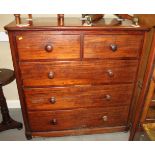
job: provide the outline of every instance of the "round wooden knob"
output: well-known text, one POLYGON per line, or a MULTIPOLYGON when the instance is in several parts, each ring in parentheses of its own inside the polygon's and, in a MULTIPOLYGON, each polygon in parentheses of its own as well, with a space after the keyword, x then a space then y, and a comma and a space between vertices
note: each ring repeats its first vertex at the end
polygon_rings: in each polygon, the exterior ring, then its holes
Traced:
POLYGON ((54 72, 52 71, 50 71, 48 75, 49 80, 50 79, 53 79, 54 77, 54 72))
POLYGON ((113 52, 117 51, 117 45, 115 44, 111 44, 110 47, 113 52))
POLYGON ((108 75, 111 77, 115 76, 114 75, 113 71, 109 69, 110 70, 107 70, 108 75))
POLYGON ((107 116, 103 116, 102 118, 104 122, 108 120, 108 117, 107 116))
POLYGON ((17 38, 19 41, 23 39, 23 37, 21 36, 17 36, 17 38))
POLYGON ((53 46, 51 44, 47 44, 45 47, 45 50, 48 52, 52 52, 53 50, 53 46))
POLYGON ((55 97, 51 97, 50 99, 50 103, 53 104, 56 102, 56 98, 55 97))
POLYGON ((105 96, 106 100, 110 101, 111 100, 111 96, 108 94, 106 95, 105 96))
POLYGON ((52 119, 50 122, 51 125, 57 125, 57 119, 52 119))

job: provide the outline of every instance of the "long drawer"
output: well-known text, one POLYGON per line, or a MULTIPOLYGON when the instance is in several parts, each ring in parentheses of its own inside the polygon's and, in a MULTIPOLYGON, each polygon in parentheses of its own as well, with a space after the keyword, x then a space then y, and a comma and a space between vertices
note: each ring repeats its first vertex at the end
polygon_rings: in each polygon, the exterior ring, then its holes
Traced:
POLYGON ((46 34, 41 32, 37 34, 31 33, 20 33, 20 35, 17 35, 16 38, 18 51, 19 59, 22 60, 32 60, 39 59, 37 60, 43 59, 41 60, 52 59, 62 59, 79 58, 80 56, 80 35, 54 35, 46 33, 46 34))
POLYGON ((142 47, 143 35, 85 35, 84 40, 84 58, 132 58, 138 58, 142 47))
POLYGON ((54 62, 56 61, 50 62, 28 62, 30 63, 24 62, 20 63, 21 74, 24 86, 41 86, 60 85, 70 85, 75 84, 73 85, 88 84, 96 84, 115 83, 130 82, 134 82, 135 76, 136 70, 137 72, 138 61, 136 60, 110 60, 105 61, 68 61, 54 62))
POLYGON ((133 84, 126 84, 122 85, 108 85, 88 86, 84 86, 62 87, 42 88, 30 88, 32 89, 26 88, 24 89, 24 93, 26 98, 26 102, 28 110, 48 110, 69 109, 87 107, 100 107, 125 106, 123 105, 129 106, 131 99, 133 87, 133 84))
POLYGON ((123 126, 127 125, 128 111, 128 107, 119 107, 115 108, 91 108, 85 109, 65 110, 51 111, 47 111, 29 112, 28 114, 30 127, 32 131, 54 131, 58 130, 77 129, 83 128, 100 127, 106 127, 123 126))

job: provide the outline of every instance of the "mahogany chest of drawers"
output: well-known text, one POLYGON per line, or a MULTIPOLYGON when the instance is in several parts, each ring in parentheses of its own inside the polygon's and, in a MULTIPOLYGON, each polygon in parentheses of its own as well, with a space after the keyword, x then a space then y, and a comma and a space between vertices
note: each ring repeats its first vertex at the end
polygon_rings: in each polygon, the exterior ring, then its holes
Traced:
POLYGON ((16 76, 18 89, 26 131, 26 136, 29 140, 34 136, 57 136, 101 133, 108 132, 125 131, 129 129, 131 118, 134 106, 132 102, 134 95, 135 85, 137 82, 137 75, 141 58, 146 31, 147 29, 143 27, 132 27, 130 22, 125 25, 107 26, 104 21, 91 27, 82 26, 82 22, 78 19, 71 19, 65 19, 65 26, 59 26, 56 19, 35 19, 31 25, 27 27, 17 27, 14 22, 4 27, 8 32, 10 41, 11 49, 16 76))

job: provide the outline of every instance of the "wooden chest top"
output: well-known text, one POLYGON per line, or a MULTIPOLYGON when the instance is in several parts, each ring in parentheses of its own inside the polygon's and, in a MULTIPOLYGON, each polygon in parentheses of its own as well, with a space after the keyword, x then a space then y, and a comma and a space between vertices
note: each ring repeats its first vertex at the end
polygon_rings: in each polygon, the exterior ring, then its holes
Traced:
POLYGON ((83 26, 83 22, 79 19, 81 18, 65 18, 63 26, 59 25, 57 18, 33 18, 33 22, 25 19, 22 19, 22 23, 29 23, 30 25, 31 26, 23 27, 17 27, 15 21, 14 21, 7 25, 5 27, 6 30, 44 30, 60 30, 58 31, 64 30, 68 30, 72 29, 77 30, 109 30, 107 31, 116 30, 139 30, 144 31, 149 30, 148 28, 142 25, 139 27, 132 26, 132 22, 129 20, 125 20, 121 22, 119 22, 115 19, 109 18, 104 18, 98 22, 94 22, 92 26, 83 26))

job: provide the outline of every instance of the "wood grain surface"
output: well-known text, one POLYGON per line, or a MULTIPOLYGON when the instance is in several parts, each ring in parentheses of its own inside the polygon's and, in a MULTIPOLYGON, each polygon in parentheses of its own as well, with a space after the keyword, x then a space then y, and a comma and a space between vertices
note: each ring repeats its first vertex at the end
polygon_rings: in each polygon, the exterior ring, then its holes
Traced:
POLYGON ((83 109, 69 110, 61 111, 63 110, 55 111, 45 111, 33 112, 29 112, 29 119, 32 132, 33 131, 53 131, 71 129, 76 129, 97 127, 108 127, 121 126, 126 125, 127 121, 128 107, 121 107, 117 108, 99 108, 83 109), (54 124, 50 121, 54 120, 57 122, 54 124), (107 119, 105 122, 104 117, 107 117, 107 119))
POLYGON ((25 88, 24 91, 26 101, 28 109, 29 110, 37 111, 38 110, 49 110, 68 109, 72 109, 85 107, 117 107, 126 105, 129 106, 131 99, 133 87, 133 84, 124 84, 120 85, 101 85, 95 86, 87 85, 89 86, 83 85, 79 86, 61 87, 41 88, 25 88))
POLYGON ((20 63, 20 65, 22 78, 24 86, 40 86, 69 85, 93 84, 101 84, 120 83, 124 82, 125 83, 134 82, 137 69, 138 61, 136 60, 118 60, 120 61, 114 60, 110 60, 112 61, 85 61, 79 62, 81 61, 54 62, 48 63, 50 62, 20 63), (52 79, 48 77, 50 73, 54 73, 54 77, 52 79))

